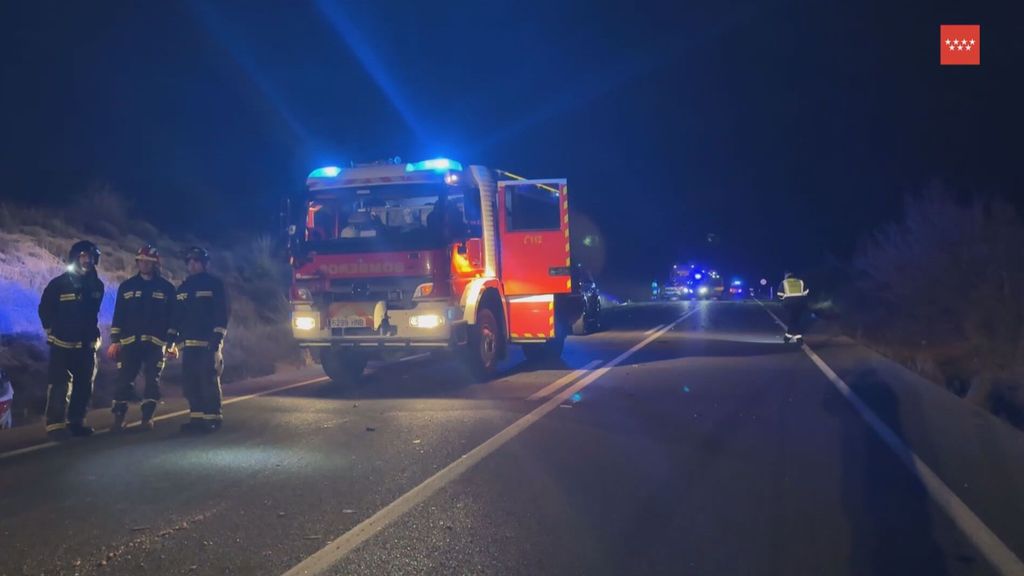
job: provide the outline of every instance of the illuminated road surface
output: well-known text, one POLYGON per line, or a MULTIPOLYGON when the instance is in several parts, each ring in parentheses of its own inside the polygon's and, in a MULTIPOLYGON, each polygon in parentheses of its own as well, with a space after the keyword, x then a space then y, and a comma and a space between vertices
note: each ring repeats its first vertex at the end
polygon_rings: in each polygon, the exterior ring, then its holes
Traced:
MULTIPOLYGON (((428 359, 380 367, 356 388, 339 390, 322 381, 235 402, 225 408, 225 429, 209 437, 179 437, 180 416, 161 421, 155 433, 101 436, 0 459, 0 574, 264 574, 303 573, 354 574, 990 574, 1011 571, 1024 551, 1024 435, 844 340, 823 336, 809 338, 809 344, 856 398, 852 402, 801 347, 782 345, 779 327, 761 305, 748 303, 652 304, 619 307, 610 313, 608 332, 571 339, 558 366, 528 366, 515 351, 499 380, 488 384, 469 384, 452 361, 428 359), (910 472, 916 457, 928 471, 910 472)), ((0 434, 0 451, 32 445, 22 436, 0 434)))

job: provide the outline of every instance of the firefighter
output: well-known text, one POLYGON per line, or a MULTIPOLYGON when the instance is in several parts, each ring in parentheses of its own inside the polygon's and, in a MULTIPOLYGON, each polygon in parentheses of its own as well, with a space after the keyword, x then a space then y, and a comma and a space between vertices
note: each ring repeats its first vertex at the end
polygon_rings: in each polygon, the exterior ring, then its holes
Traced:
POLYGON ((160 258, 158 250, 150 244, 139 249, 135 258, 139 273, 121 284, 118 290, 111 330, 111 343, 107 351, 108 357, 118 365, 117 383, 112 410, 115 418, 113 428, 115 432, 125 430, 128 402, 140 400, 133 384, 140 371, 144 373, 145 385, 141 407, 142 418, 140 428, 144 431, 153 429, 153 417, 160 399, 159 379, 164 366, 167 342, 176 292, 174 286, 160 275, 160 258))
POLYGON ((82 240, 74 244, 69 251, 67 271, 49 282, 44 290, 38 310, 40 319, 47 336, 50 352, 48 375, 48 394, 46 410, 46 431, 51 440, 65 440, 69 435, 83 437, 92 435, 93 429, 85 424, 85 418, 92 392, 96 370, 96 353, 100 345, 100 332, 98 326, 98 315, 104 292, 104 286, 96 271, 100 257, 100 251, 94 243, 82 240))
POLYGON ((797 278, 789 272, 785 272, 783 280, 778 289, 777 294, 782 300, 787 317, 787 325, 783 342, 800 341, 804 338, 801 333, 801 322, 806 306, 806 297, 809 292, 803 281, 797 278))
POLYGON ((189 433, 218 431, 222 422, 221 406, 222 396, 220 381, 223 365, 222 348, 230 312, 228 299, 222 280, 208 273, 209 255, 205 249, 198 247, 188 249, 185 257, 189 276, 177 290, 174 318, 169 337, 174 344, 168 351, 168 357, 176 358, 180 344, 183 367, 183 389, 190 406, 190 420, 181 427, 182 432, 189 433))

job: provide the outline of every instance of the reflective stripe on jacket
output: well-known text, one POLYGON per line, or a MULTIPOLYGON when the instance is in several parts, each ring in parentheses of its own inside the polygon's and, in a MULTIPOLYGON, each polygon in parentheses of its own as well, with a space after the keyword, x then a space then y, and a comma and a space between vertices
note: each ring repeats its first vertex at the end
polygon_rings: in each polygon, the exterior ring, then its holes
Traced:
POLYGON ((784 280, 780 285, 778 295, 783 298, 802 296, 806 296, 808 292, 803 281, 797 278, 790 277, 784 280))

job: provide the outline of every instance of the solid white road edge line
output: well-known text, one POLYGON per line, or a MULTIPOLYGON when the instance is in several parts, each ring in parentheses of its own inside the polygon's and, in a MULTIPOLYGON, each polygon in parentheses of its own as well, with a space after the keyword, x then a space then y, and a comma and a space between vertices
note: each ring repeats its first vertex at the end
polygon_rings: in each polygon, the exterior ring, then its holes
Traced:
POLYGON ((651 334, 657 331, 662 328, 665 324, 661 324, 659 325, 654 327, 642 333, 646 336, 651 334))
POLYGON ((559 379, 531 395, 526 399, 529 401, 535 401, 546 397, 560 388, 586 374, 602 362, 601 360, 594 360, 583 367, 559 379))
MULTIPOLYGON (((312 379, 273 388, 260 392, 237 397, 231 397, 224 400, 221 405, 227 405, 303 386, 326 381, 328 377, 319 377, 312 379)), ((6 452, 0 454, 0 460, 2 460, 24 454, 38 451, 60 445, 62 443, 51 441, 6 452)), ((189 414, 190 410, 181 410, 153 417, 154 422, 161 421, 189 414)), ((105 434, 110 432, 109 428, 95 431, 94 436, 105 434)), ((129 426, 137 424, 139 420, 130 421, 129 426)))
MULTIPOLYGON (((1024 563, 939 477, 924 461, 913 452, 891 428, 883 422, 855 392, 804 342, 801 347, 804 352, 846 399, 869 426, 921 482, 936 505, 946 513, 974 546, 999 573, 1006 576, 1024 574, 1024 563)), ((789 329, 774 313, 758 301, 769 315, 784 329, 789 329)))
POLYGON ((628 350, 549 400, 430 477, 286 572, 284 576, 312 575, 322 573, 332 567, 360 545, 461 475, 557 407, 574 394, 600 378, 616 366, 696 312, 699 308, 690 311, 640 342, 628 350))

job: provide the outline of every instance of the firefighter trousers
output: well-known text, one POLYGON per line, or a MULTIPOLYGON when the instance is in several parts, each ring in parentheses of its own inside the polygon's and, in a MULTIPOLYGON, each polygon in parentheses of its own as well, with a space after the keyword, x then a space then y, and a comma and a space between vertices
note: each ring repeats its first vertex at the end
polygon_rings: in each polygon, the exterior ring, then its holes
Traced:
POLYGON ((792 296, 784 298, 783 304, 786 315, 787 330, 788 334, 795 335, 802 334, 802 320, 806 307, 806 296, 792 296))
POLYGON ((220 350, 206 347, 185 347, 182 353, 183 391, 189 404, 192 419, 221 420, 222 391, 220 380, 223 369, 223 358, 220 350))
POLYGON ((57 346, 51 346, 48 373, 48 394, 46 412, 47 431, 63 428, 69 423, 77 425, 84 421, 92 394, 96 370, 96 351, 91 345, 80 348, 64 348, 57 346))
POLYGON ((135 387, 135 380, 140 372, 144 374, 145 384, 142 399, 143 419, 151 418, 161 397, 159 385, 159 380, 165 364, 163 347, 149 342, 137 342, 132 344, 122 346, 118 360, 118 368, 117 383, 114 398, 114 412, 124 414, 127 410, 127 403, 139 400, 135 387))

